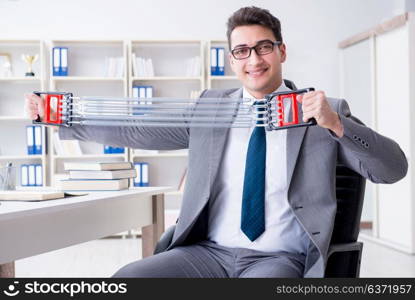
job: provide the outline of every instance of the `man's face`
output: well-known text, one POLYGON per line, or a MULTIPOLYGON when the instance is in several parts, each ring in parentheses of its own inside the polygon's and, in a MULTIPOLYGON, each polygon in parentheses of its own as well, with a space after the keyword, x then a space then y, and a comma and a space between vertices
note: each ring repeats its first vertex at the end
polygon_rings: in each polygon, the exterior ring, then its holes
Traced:
MULTIPOLYGON (((285 44, 278 46, 276 45, 271 53, 259 56, 252 49, 250 57, 240 60, 236 59, 229 53, 230 64, 232 69, 249 93, 256 98, 262 98, 267 94, 271 93, 279 87, 282 81, 281 68, 281 64, 285 61, 286 57, 285 44)), ((272 31, 265 27, 258 25, 243 25, 235 28, 231 34, 231 50, 243 46, 253 47, 262 41, 270 40, 275 43, 276 39, 272 31)))

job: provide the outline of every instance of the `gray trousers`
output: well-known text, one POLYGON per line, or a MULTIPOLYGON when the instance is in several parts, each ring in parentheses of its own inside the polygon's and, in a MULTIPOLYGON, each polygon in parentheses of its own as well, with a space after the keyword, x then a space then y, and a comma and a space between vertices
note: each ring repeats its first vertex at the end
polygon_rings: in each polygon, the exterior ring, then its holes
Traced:
POLYGON ((284 252, 264 252, 242 248, 229 248, 218 245, 210 241, 204 241, 193 245, 177 247, 165 252, 128 264, 115 273, 113 277, 168 278, 278 278, 285 277, 298 278, 303 277, 305 255, 295 254, 284 252))

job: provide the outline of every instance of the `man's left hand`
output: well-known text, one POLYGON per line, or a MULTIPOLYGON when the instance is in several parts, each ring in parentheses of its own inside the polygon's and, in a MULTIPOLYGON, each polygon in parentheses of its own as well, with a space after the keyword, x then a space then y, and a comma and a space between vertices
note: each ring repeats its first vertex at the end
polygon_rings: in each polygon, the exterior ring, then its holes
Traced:
POLYGON ((344 133, 343 127, 341 123, 340 119, 337 113, 332 110, 323 91, 313 91, 298 96, 297 99, 302 103, 303 117, 303 122, 308 122, 309 119, 314 118, 319 126, 330 130, 334 132, 338 137, 342 137, 344 133))

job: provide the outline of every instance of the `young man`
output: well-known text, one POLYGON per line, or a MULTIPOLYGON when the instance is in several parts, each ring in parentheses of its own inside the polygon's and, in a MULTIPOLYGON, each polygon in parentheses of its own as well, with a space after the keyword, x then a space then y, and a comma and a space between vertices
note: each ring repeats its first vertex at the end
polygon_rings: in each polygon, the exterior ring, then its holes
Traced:
MULTIPOLYGON (((321 90, 305 94, 302 98, 302 116, 304 121, 315 117, 317 126, 265 132, 263 127, 241 129, 209 128, 172 128, 104 127, 74 126, 70 128, 60 128, 60 137, 64 139, 94 140, 100 143, 148 149, 190 149, 188 179, 183 198, 182 208, 172 241, 167 251, 127 265, 116 273, 117 277, 323 277, 336 209, 336 203, 334 182, 337 159, 375 183, 392 183, 404 177, 407 171, 407 162, 404 154, 396 143, 366 127, 351 114, 345 100, 328 99, 321 90)), ((286 60, 286 49, 281 35, 280 22, 266 10, 254 7, 246 7, 238 10, 229 18, 227 34, 231 51, 229 57, 231 66, 243 85, 242 89, 224 90, 207 90, 200 96, 212 98, 250 98, 253 102, 272 92, 289 90, 281 76, 282 63, 286 60)), ((33 120, 37 117, 40 98, 32 95, 27 98, 28 113, 33 120)))

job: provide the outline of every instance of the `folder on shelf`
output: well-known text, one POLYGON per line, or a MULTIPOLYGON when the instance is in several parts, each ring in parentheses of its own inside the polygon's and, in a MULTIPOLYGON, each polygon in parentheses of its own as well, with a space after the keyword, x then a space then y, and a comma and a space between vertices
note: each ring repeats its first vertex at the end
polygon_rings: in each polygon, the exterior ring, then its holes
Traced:
POLYGON ((120 154, 125 153, 125 149, 122 147, 116 147, 105 145, 104 146, 104 154, 120 154))
POLYGON ((42 169, 42 165, 40 164, 36 164, 35 167, 35 185, 38 186, 43 186, 43 182, 42 169))
POLYGON ((35 201, 50 200, 55 199, 64 198, 65 196, 64 192, 59 191, 55 191, 49 190, 51 191, 35 190, 17 190, 15 191, 0 191, 0 200, 3 201, 35 201))
POLYGON ((132 75, 133 77, 138 76, 137 68, 137 64, 136 55, 135 53, 132 53, 132 75))
MULTIPOLYGON (((146 98, 152 98, 153 96, 153 87, 151 86, 147 86, 145 87, 146 89, 146 98)), ((152 104, 152 101, 146 101, 146 104, 152 104)))
POLYGON ((36 176, 35 165, 33 164, 29 164, 28 167, 28 186, 36 186, 36 176))
POLYGON ((135 98, 139 98, 139 86, 133 86, 133 91, 132 89, 133 93, 133 97, 135 98))
POLYGON ((21 165, 20 180, 20 185, 23 186, 28 186, 29 182, 28 181, 28 165, 24 164, 21 165))
POLYGON ((147 163, 141 163, 141 185, 139 185, 144 187, 149 186, 149 164, 147 163))
MULTIPOLYGON (((139 90, 139 98, 146 98, 146 87, 144 86, 138 86, 139 90)), ((140 101, 140 104, 145 104, 145 101, 140 101)))
POLYGON ((142 180, 141 179, 141 164, 139 163, 134 163, 134 167, 136 171, 137 176, 133 179, 133 183, 135 187, 141 186, 140 185, 142 180))
POLYGON ((61 66, 60 60, 61 62, 60 53, 60 47, 54 47, 52 53, 53 71, 53 76, 60 76, 60 64, 61 66))
POLYGON ((61 60, 60 61, 60 76, 67 76, 68 74, 68 48, 66 47, 60 47, 60 56, 61 60))
POLYGON ((142 187, 149 186, 149 164, 144 162, 136 162, 138 163, 134 163, 134 168, 136 169, 137 175, 133 182, 135 187, 142 187))
POLYGON ((110 149, 111 153, 116 154, 121 154, 125 153, 125 148, 121 147, 114 147, 110 146, 110 149))
POLYGON ((211 47, 210 52, 210 59, 211 71, 211 75, 217 75, 218 70, 217 57, 217 51, 216 47, 211 47))
POLYGON ((42 127, 38 125, 34 126, 33 125, 34 131, 34 154, 42 154, 42 127))
POLYGON ((104 154, 110 154, 111 152, 111 146, 105 145, 104 146, 104 154))
POLYGON ((225 75, 225 70, 224 66, 225 62, 225 56, 224 58, 225 53, 225 49, 222 47, 218 47, 217 50, 217 74, 215 74, 221 76, 225 75))
POLYGON ((27 146, 27 151, 28 155, 34 155, 35 153, 35 145, 34 130, 34 126, 30 125, 28 126, 26 126, 26 130, 27 146))

